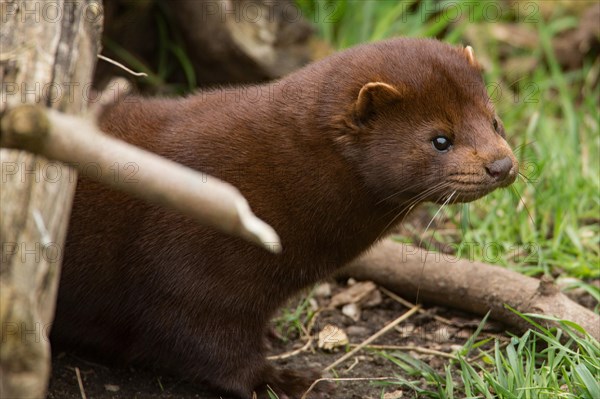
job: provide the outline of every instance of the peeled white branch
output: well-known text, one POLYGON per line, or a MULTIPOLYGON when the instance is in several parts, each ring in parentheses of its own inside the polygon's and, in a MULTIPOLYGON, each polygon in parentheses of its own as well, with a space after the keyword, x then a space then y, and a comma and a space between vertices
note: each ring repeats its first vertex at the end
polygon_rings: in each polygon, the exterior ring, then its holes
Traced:
POLYGON ((238 236, 260 245, 271 252, 281 252, 280 240, 274 229, 253 214, 246 200, 236 188, 229 184, 106 135, 90 120, 31 105, 24 105, 10 109, 2 119, 1 147, 25 150, 65 163, 78 169, 95 162, 103 170, 108 170, 117 158, 135 164, 138 170, 135 176, 136 183, 116 179, 107 173, 90 176, 107 185, 119 190, 124 191, 149 201, 175 209, 194 218, 205 225, 213 227, 225 233, 238 236))

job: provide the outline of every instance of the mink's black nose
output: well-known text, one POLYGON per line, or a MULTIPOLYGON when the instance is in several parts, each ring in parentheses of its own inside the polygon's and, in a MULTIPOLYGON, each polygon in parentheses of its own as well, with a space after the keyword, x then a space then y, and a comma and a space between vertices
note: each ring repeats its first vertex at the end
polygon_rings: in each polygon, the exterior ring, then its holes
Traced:
POLYGON ((501 159, 495 161, 489 164, 485 167, 486 171, 490 176, 496 180, 500 181, 505 179, 512 168, 513 164, 512 160, 508 156, 501 159))

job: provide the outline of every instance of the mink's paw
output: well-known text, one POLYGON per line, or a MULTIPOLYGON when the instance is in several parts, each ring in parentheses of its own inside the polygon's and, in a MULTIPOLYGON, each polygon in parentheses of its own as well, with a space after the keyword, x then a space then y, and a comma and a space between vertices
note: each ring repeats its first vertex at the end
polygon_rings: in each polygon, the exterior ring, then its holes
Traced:
POLYGON ((334 389, 334 385, 328 381, 320 381, 311 388, 314 382, 322 377, 320 372, 315 370, 298 371, 296 370, 286 369, 273 372, 262 386, 259 396, 260 399, 269 398, 267 391, 269 390, 275 393, 279 399, 329 399, 334 389))

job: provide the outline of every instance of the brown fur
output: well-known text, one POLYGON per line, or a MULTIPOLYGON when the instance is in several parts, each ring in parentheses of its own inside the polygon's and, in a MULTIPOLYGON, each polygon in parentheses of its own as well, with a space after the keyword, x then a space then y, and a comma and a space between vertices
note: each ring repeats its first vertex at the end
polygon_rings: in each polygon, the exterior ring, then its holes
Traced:
POLYGON ((283 396, 298 398, 311 381, 299 372, 274 370, 264 359, 263 340, 266 326, 275 310, 291 295, 325 277, 370 247, 403 217, 413 203, 426 201, 443 202, 456 190, 451 202, 472 200, 514 180, 518 165, 504 138, 493 127, 494 112, 477 67, 462 50, 433 40, 395 39, 346 50, 271 84, 201 93, 182 99, 135 99, 110 107, 101 118, 101 128, 111 135, 236 185, 246 197, 256 214, 275 228, 282 239, 283 253, 277 256, 242 240, 226 236, 178 214, 113 191, 84 178, 78 184, 68 239, 53 336, 56 342, 136 363, 155 364, 240 398, 251 398, 252 391, 268 384, 283 396), (500 178, 490 176, 490 165, 507 156, 513 165, 509 174, 500 178), (455 141, 447 153, 436 152, 430 141, 443 131, 455 141))

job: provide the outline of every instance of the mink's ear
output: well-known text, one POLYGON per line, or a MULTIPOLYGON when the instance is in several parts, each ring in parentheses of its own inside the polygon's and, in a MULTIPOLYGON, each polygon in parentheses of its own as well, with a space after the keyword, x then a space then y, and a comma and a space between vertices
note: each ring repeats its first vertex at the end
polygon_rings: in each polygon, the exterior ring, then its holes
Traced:
POLYGON ((470 65, 481 71, 484 69, 482 67, 476 59, 474 53, 473 49, 471 46, 467 46, 462 49, 470 65))
POLYGON ((375 114, 378 108, 383 107, 387 105, 401 100, 403 96, 402 90, 386 83, 380 82, 369 82, 362 87, 354 104, 353 113, 353 120, 359 124, 365 123, 371 117, 375 114))

